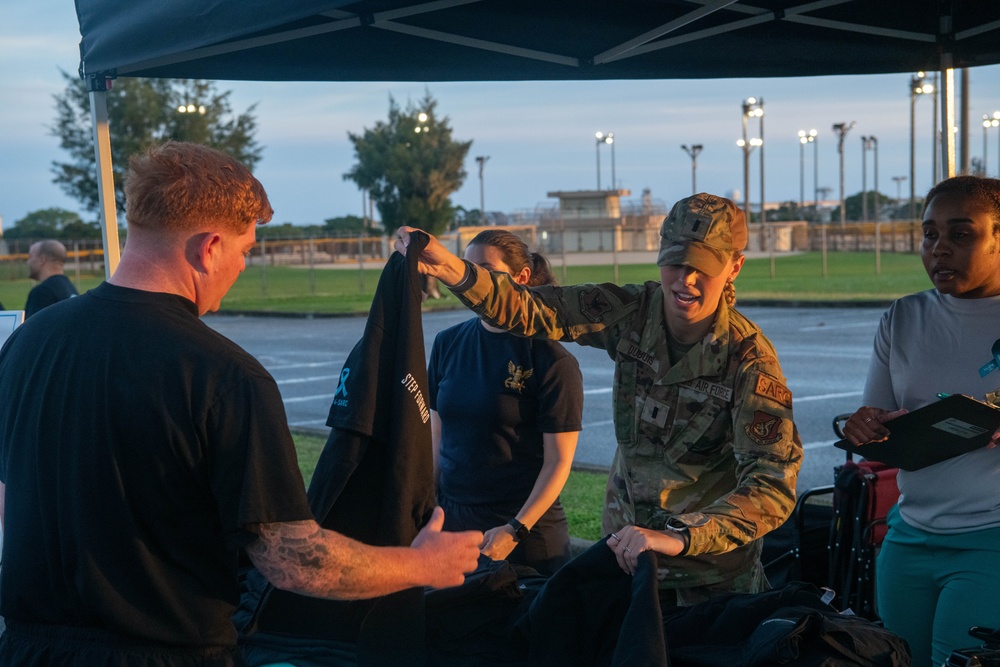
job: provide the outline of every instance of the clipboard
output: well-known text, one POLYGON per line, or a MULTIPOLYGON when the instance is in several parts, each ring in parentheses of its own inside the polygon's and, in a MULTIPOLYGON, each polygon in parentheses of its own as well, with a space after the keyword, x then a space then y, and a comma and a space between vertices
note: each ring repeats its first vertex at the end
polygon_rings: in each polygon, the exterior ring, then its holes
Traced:
POLYGON ((2 345, 18 326, 24 322, 24 310, 0 310, 0 345, 2 345))
POLYGON ((846 439, 835 442, 834 446, 855 455, 909 471, 917 470, 985 446, 1000 425, 1000 408, 964 395, 954 394, 884 423, 890 434, 886 440, 856 446, 846 439))

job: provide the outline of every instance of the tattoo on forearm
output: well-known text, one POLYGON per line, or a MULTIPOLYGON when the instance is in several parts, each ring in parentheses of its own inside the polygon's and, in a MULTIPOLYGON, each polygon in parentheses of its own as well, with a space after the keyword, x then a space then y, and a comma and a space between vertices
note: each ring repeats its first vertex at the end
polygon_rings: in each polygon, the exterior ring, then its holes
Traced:
POLYGON ((247 551, 256 566, 275 586, 314 596, 348 599, 372 594, 372 585, 377 587, 368 568, 363 567, 365 556, 360 552, 356 543, 319 528, 314 523, 312 530, 301 521, 285 524, 259 524, 253 529, 259 538, 247 546, 247 551))

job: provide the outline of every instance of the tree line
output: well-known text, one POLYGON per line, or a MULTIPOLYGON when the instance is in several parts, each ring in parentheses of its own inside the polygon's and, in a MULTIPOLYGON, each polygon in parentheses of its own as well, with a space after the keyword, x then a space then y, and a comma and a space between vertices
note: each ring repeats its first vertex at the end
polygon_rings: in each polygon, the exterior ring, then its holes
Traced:
MULTIPOLYGON (((258 231, 261 238, 349 234, 391 234, 398 226, 409 225, 437 234, 456 226, 480 224, 484 212, 454 206, 449 197, 462 186, 467 175, 464 164, 473 142, 454 139, 449 118, 438 114, 437 101, 427 91, 420 101, 402 106, 390 95, 387 118, 359 132, 348 132, 356 163, 342 177, 364 190, 377 209, 381 224, 353 215, 330 218, 320 225, 304 227, 288 223, 267 225, 258 231)), ((239 113, 232 112, 229 91, 219 92, 213 82, 204 80, 116 78, 107 94, 116 209, 120 217, 126 205, 122 182, 129 155, 166 140, 191 141, 227 152, 252 169, 262 159, 264 148, 256 139, 257 125, 254 105, 239 113)), ((93 147, 89 96, 84 81, 63 72, 67 88, 55 97, 56 120, 50 128, 68 159, 52 163, 53 182, 95 217, 85 221, 80 214, 60 208, 45 208, 30 212, 3 233, 8 238, 96 239, 101 237, 96 162, 93 147)), ((787 201, 768 217, 773 220, 811 220, 817 216, 814 208, 787 201)), ((876 209, 884 210, 894 201, 882 193, 867 192, 869 219, 876 209)), ((847 220, 862 219, 862 193, 845 198, 847 220)), ((909 202, 898 202, 888 216, 892 219, 909 219, 909 202)), ((831 219, 839 220, 839 206, 831 219)))
MULTIPOLYGON (((343 177, 364 190, 378 209, 383 229, 355 215, 325 219, 324 224, 303 230, 288 224, 260 228, 262 237, 316 233, 388 233, 405 224, 436 233, 446 230, 456 217, 468 213, 452 204, 449 196, 460 188, 467 175, 463 163, 473 142, 453 140, 449 118, 438 116, 436 100, 428 93, 417 103, 402 107, 390 96, 388 118, 358 133, 347 132, 355 153, 355 164, 343 177)), ((121 218, 126 205, 122 181, 129 156, 150 145, 169 140, 197 142, 221 150, 253 168, 262 158, 264 148, 256 140, 257 122, 253 105, 241 113, 234 113, 229 100, 230 92, 218 92, 213 82, 201 80, 116 78, 107 94, 116 210, 121 218)), ((9 238, 89 239, 101 237, 96 162, 93 146, 89 96, 84 81, 63 72, 67 88, 55 97, 55 121, 49 129, 67 155, 67 160, 52 162, 53 182, 95 218, 86 222, 80 214, 60 208, 41 208, 16 221, 4 234, 9 238)))

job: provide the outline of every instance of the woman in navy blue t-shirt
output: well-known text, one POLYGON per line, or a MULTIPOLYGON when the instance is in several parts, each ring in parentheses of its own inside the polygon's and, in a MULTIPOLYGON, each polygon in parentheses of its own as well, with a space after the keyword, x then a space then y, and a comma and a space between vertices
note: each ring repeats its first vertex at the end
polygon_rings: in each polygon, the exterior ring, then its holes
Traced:
MULTIPOLYGON (((435 467, 438 485, 438 501, 445 510, 445 530, 482 530, 485 534, 481 550, 487 556, 529 566, 549 575, 569 559, 569 537, 565 514, 558 498, 569 474, 582 421, 582 380, 577 360, 559 342, 518 338, 474 318, 441 332, 435 339, 428 370, 435 467)), ((555 283, 547 261, 539 253, 530 253, 523 240, 505 230, 487 230, 473 238, 464 258, 487 269, 507 273, 514 282, 532 286, 555 283)))

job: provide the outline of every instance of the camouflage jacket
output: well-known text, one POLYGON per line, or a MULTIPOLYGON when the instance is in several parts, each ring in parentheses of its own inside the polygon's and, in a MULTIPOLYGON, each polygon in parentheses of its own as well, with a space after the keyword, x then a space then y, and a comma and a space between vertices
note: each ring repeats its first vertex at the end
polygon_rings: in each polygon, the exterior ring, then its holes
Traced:
POLYGON ((747 573, 759 565, 760 537, 785 522, 794 507, 796 481, 803 450, 792 417, 792 401, 773 347, 753 322, 723 302, 711 332, 676 364, 670 365, 663 307, 663 290, 658 282, 618 287, 612 284, 522 288, 502 273, 492 273, 469 264, 472 274, 453 290, 471 309, 491 323, 520 335, 566 341, 605 349, 615 362, 613 402, 617 450, 611 467, 602 524, 607 534, 627 524, 658 530, 687 528, 690 540, 686 553, 677 557, 660 556, 661 588, 679 588, 715 584, 747 573))

